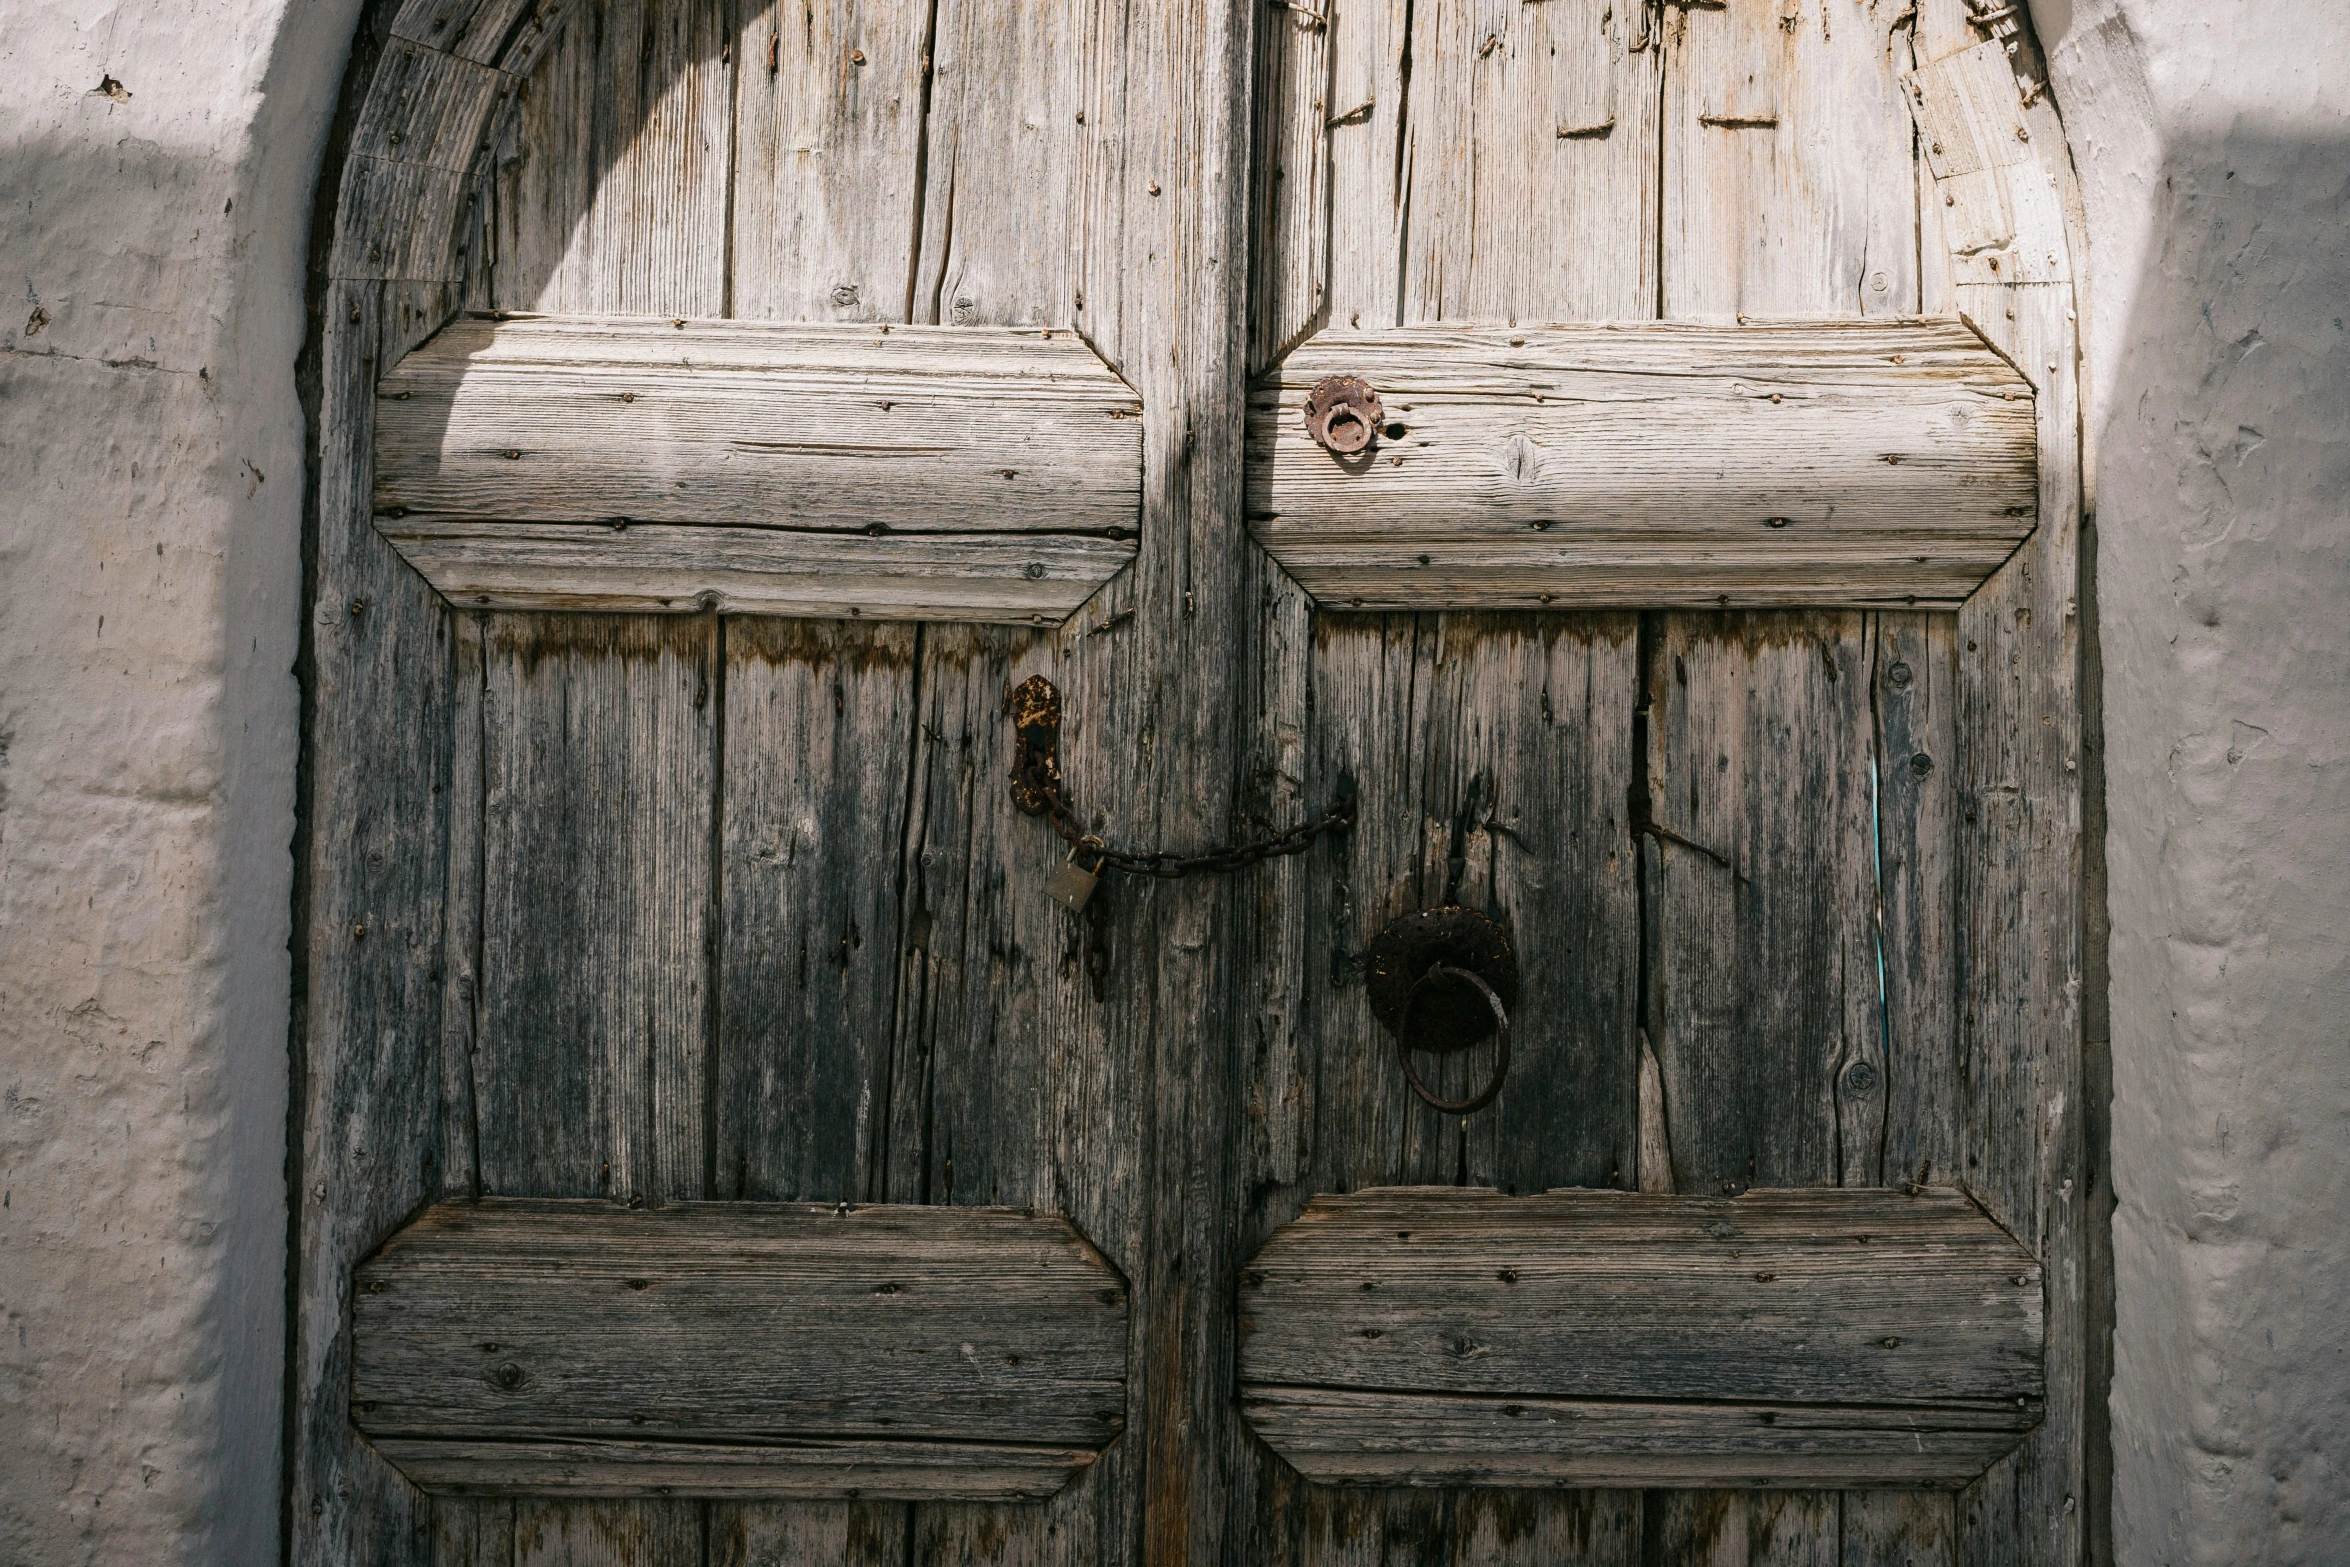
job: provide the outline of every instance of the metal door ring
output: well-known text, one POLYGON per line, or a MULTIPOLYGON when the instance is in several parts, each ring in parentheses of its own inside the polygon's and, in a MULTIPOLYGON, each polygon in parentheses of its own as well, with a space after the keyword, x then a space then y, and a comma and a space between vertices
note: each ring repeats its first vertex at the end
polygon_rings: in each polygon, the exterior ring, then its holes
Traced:
POLYGON ((1410 988, 1395 1030, 1399 1061, 1410 1087, 1429 1105, 1446 1114, 1469 1114, 1486 1106, 1498 1093, 1510 1065, 1511 1036, 1510 1021, 1502 998, 1483 976, 1472 970, 1441 964, 1432 965, 1410 988), (1430 1090, 1418 1075, 1412 1063, 1411 1016, 1423 988, 1440 976, 1472 985, 1490 1009, 1497 1028, 1498 1057, 1491 1079, 1478 1094, 1460 1101, 1447 1101, 1430 1090))

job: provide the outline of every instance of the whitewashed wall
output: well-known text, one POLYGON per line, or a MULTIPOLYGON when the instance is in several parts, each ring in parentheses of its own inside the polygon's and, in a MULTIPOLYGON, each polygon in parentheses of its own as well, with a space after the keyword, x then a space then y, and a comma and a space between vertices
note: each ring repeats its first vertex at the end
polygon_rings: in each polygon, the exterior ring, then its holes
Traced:
MULTIPOLYGON (((275 1559, 284 1214, 283 1143, 302 434, 294 383, 310 195, 357 0, 190 0, 104 9, 0 0, 0 1563, 265 1563, 275 1559)), ((2102 644, 2110 777, 2117 1310, 2115 1537, 2123 1563, 2350 1561, 2350 850, 2350 0, 2041 0, 2034 6, 2090 203, 2102 644)))
POLYGON ((2116 1557, 2124 1563, 2350 1563, 2350 329, 2350 0, 2076 0, 2034 4, 2090 207, 2099 584, 2108 773, 2116 1307, 2114 1416, 2116 1557))
POLYGON ((284 1090, 303 436, 294 384, 309 192, 355 18, 354 0, 182 0, 181 4, 0 0, 0 1564, 275 1561, 284 1236, 284 1090))

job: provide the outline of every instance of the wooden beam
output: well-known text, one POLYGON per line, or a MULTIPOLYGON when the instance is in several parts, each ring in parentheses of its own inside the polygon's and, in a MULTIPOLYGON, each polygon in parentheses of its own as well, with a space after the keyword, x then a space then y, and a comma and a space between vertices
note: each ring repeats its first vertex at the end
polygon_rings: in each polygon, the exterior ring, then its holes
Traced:
POLYGON ((1422 328, 1318 335, 1301 346, 1251 396, 1247 504, 1255 536, 1325 608, 1957 605, 2003 561, 2035 526, 2037 457, 2032 386, 1960 320, 1850 320, 1725 326, 1670 324, 1526 328, 1422 328), (1384 402, 1385 428, 1368 453, 1343 460, 1314 444, 1301 417, 1306 394, 1334 374, 1365 378, 1384 402))
POLYGON ((686 611, 704 608, 882 618, 1058 622, 1134 556, 1141 481, 1140 403, 1072 331, 574 317, 455 321, 386 374, 378 389, 374 502, 379 530, 453 602, 502 608, 686 611))
POLYGON ((1122 1429, 1127 1329, 1125 1281, 1065 1220, 1010 1209, 696 1202, 640 1209, 589 1200, 491 1200, 439 1204, 396 1235, 354 1275, 353 1424, 420 1487, 461 1492, 743 1496, 850 1495, 1003 1500, 1051 1495, 1122 1429))
POLYGON ((1461 1188, 1392 1188, 1316 1198, 1243 1271, 1243 1407, 1267 1443, 1313 1480, 1381 1485, 1962 1486, 2018 1444, 2042 1415, 2042 1281, 2038 1262, 1956 1190, 1815 1189, 1755 1191, 1730 1199, 1571 1189, 1523 1198, 1461 1188))

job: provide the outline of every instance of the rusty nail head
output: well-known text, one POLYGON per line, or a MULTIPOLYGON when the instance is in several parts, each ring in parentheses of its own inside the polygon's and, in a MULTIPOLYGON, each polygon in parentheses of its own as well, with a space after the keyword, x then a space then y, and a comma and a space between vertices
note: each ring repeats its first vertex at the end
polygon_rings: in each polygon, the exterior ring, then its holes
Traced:
POLYGON ((1369 447, 1385 417, 1377 393, 1361 378, 1335 375, 1318 383, 1307 396, 1304 412, 1308 433, 1325 449, 1342 456, 1358 454, 1369 447))

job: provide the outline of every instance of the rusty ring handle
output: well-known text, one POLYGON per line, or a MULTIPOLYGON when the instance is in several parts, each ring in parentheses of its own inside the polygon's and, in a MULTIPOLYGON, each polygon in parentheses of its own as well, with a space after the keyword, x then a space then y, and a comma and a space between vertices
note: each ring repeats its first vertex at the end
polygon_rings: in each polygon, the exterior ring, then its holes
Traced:
POLYGON ((1399 1061, 1409 1085, 1426 1103, 1446 1114, 1468 1114, 1485 1107, 1498 1093, 1510 1065, 1511 1023, 1502 999, 1484 977, 1469 969, 1435 964, 1412 987, 1395 1031, 1399 1061), (1440 975, 1467 981, 1480 992, 1493 1013, 1498 1029, 1498 1059, 1491 1079, 1480 1093, 1462 1101, 1448 1101, 1439 1097, 1424 1084, 1412 1065, 1409 1039, 1411 1008, 1421 989, 1440 975))

